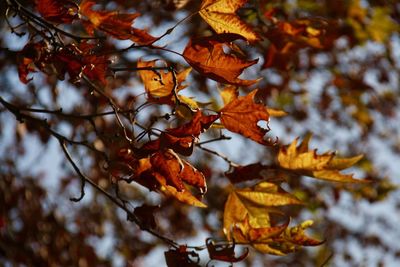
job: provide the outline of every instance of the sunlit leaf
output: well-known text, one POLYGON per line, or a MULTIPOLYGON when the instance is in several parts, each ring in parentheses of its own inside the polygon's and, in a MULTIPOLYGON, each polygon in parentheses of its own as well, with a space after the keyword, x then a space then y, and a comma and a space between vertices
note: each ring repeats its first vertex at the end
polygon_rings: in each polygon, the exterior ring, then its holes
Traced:
POLYGON ((258 60, 246 61, 232 54, 228 54, 224 52, 224 46, 229 47, 229 43, 223 43, 224 39, 229 42, 238 37, 235 37, 224 35, 218 35, 220 36, 205 37, 197 39, 191 39, 184 50, 183 55, 186 61, 195 69, 202 74, 211 79, 224 83, 236 85, 248 86, 257 82, 257 80, 243 80, 238 78, 244 69, 252 65, 256 64, 258 60))
MULTIPOLYGON (((168 101, 174 95, 174 89, 176 93, 185 88, 186 86, 182 84, 191 70, 191 68, 188 68, 176 74, 176 81, 174 81, 173 75, 172 71, 167 69, 167 66, 165 70, 140 70, 139 74, 144 84, 148 97, 155 100, 159 98, 168 98, 168 101)), ((152 68, 156 67, 157 60, 147 61, 139 60, 137 64, 137 68, 152 68)))
POLYGON ((93 10, 93 6, 97 3, 91 0, 85 0, 81 2, 80 6, 79 13, 89 19, 89 23, 85 24, 87 29, 91 34, 96 29, 100 30, 118 39, 125 40, 129 39, 139 44, 148 44, 154 42, 157 38, 154 37, 147 33, 147 31, 139 29, 132 27, 133 20, 134 20, 141 15, 138 13, 128 14, 115 11, 101 11, 93 10))
POLYGON ((264 105, 255 103, 254 98, 258 90, 254 90, 246 96, 239 97, 232 100, 220 110, 221 122, 227 129, 233 132, 238 133, 259 143, 265 145, 271 142, 264 140, 264 135, 269 131, 257 125, 261 121, 269 122, 269 115, 265 106, 264 105))
POLYGON ((218 33, 231 33, 238 34, 242 36, 251 43, 260 39, 259 35, 249 26, 245 23, 235 14, 236 10, 244 5, 248 0, 203 0, 200 9, 199 13, 202 18, 218 33))
POLYGON ((309 135, 297 148, 297 138, 287 147, 284 146, 280 148, 278 155, 278 163, 283 168, 304 175, 313 177, 319 179, 341 182, 363 182, 362 180, 354 179, 351 174, 342 174, 340 171, 353 165, 361 159, 364 155, 360 155, 349 158, 340 158, 336 157, 335 153, 331 153, 327 152, 322 154, 317 154, 316 150, 308 150, 308 143, 310 139, 309 135))
POLYGON ((224 213, 224 231, 229 241, 231 238, 231 232, 233 227, 238 223, 243 222, 248 215, 249 222, 252 227, 271 227, 270 218, 270 213, 274 213, 278 212, 275 207, 287 205, 298 205, 302 203, 299 200, 293 196, 287 193, 276 185, 268 182, 261 182, 252 188, 238 189, 235 190, 230 193, 225 204, 224 213))

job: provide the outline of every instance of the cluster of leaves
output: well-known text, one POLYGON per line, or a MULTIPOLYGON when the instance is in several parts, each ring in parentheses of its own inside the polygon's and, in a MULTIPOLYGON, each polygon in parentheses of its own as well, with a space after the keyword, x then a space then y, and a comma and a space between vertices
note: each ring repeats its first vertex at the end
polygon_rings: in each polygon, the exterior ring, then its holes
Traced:
MULTIPOLYGON (((205 0, 190 10, 187 1, 161 1, 165 8, 188 9, 193 13, 157 37, 145 30, 133 26, 134 20, 142 18, 140 13, 125 13, 121 11, 125 4, 121 1, 115 1, 117 6, 85 0, 79 3, 69 0, 38 0, 26 6, 16 0, 7 0, 7 21, 15 35, 29 34, 28 41, 21 51, 15 51, 14 59, 21 82, 33 87, 39 76, 33 72, 43 73, 45 87, 49 85, 53 99, 57 99, 57 83, 67 76, 69 84, 79 89, 83 101, 69 113, 63 111, 63 102, 49 107, 41 105, 36 93, 32 93, 32 101, 0 99, 2 106, 20 121, 25 122, 29 131, 39 133, 45 144, 51 135, 60 143, 60 149, 81 181, 81 195, 71 200, 78 201, 84 198, 87 183, 91 185, 96 193, 105 197, 125 211, 129 220, 172 248, 164 254, 168 266, 198 266, 199 260, 196 250, 207 248, 211 260, 235 262, 244 260, 249 252, 236 256, 235 245, 251 246, 262 253, 282 255, 299 250, 302 246, 319 246, 323 241, 308 236, 304 231, 313 224, 310 219, 291 226, 291 218, 312 200, 312 195, 305 192, 301 197, 293 191, 300 190, 300 177, 307 176, 326 181, 359 184, 359 191, 373 188, 367 183, 341 171, 350 168, 362 159, 362 155, 345 158, 330 152, 320 154, 309 148, 310 134, 298 146, 298 138, 286 145, 265 135, 270 131, 269 122, 271 117, 279 117, 292 113, 294 107, 278 98, 285 96, 285 85, 289 85, 290 71, 299 67, 298 56, 302 51, 328 51, 335 48, 335 42, 350 28, 353 43, 371 38, 377 41, 386 41, 398 25, 392 25, 389 10, 376 7, 366 20, 368 10, 355 3, 338 12, 348 12, 347 21, 342 23, 331 16, 287 20, 289 11, 270 1, 255 1, 262 9, 250 7, 245 15, 248 0, 205 0), (207 240, 204 246, 195 247, 179 244, 163 235, 175 236, 172 228, 162 229, 155 219, 157 212, 172 213, 169 225, 178 224, 186 204, 222 214, 221 229, 225 236, 223 241, 207 240), (261 147, 269 162, 261 160, 250 164, 237 164, 221 153, 204 145, 231 139, 223 133, 226 129, 261 147), (272 95, 273 90, 258 77, 249 80, 240 76, 257 63, 259 59, 251 60, 248 55, 251 49, 259 49, 264 58, 263 69, 275 68, 285 79, 278 97, 272 95), (191 29, 184 50, 180 53, 161 44, 178 26, 195 27, 200 23, 204 29, 191 29), (228 186, 220 184, 212 163, 206 163, 211 156, 219 157, 229 165, 224 175, 231 182, 228 186), (162 208, 147 203, 150 197, 125 183, 138 185, 166 196, 159 204, 162 208), (87 168, 80 167, 70 152, 85 149, 86 156, 92 159, 87 168), (118 91, 122 87, 135 85, 132 79, 143 85, 143 89, 135 89, 122 98, 118 91), (219 99, 215 99, 216 85, 205 85, 201 79, 211 79, 219 84, 219 99), (60 126, 68 122, 72 135, 63 135, 60 126), (157 58, 149 59, 131 56, 139 51, 157 58), (132 209, 127 198, 144 204, 132 209), (208 97, 206 103, 195 100, 202 92, 208 97), (117 40, 128 40, 131 44, 123 49, 117 40), (181 92, 187 88, 195 92, 190 98, 181 92), (47 113, 51 119, 41 119, 35 113, 47 113), (268 108, 262 98, 266 96, 274 108, 268 108), (221 203, 216 203, 214 192, 224 198, 221 203), (19 26, 10 19, 10 14, 18 18, 19 26), (163 53, 175 55, 178 59, 168 59, 163 53), (189 85, 189 77, 196 80, 189 85), (194 23, 183 23, 190 18, 194 23)), ((340 93, 352 95, 340 99, 356 106, 356 111, 351 115, 367 125, 374 121, 365 115, 366 106, 351 89, 340 93)), ((338 73, 334 81, 337 87, 352 86, 352 80, 338 73)), ((127 6, 145 10, 146 3, 127 6)), ((18 262, 18 257, 5 251, 6 256, 18 262)), ((153 20, 156 25, 157 12, 152 10, 153 20)), ((138 256, 131 252, 127 253, 127 258, 138 256)), ((64 186, 74 183, 69 178, 64 186)), ((142 249, 145 255, 150 245, 142 249)), ((383 191, 390 191, 390 184, 383 191)))

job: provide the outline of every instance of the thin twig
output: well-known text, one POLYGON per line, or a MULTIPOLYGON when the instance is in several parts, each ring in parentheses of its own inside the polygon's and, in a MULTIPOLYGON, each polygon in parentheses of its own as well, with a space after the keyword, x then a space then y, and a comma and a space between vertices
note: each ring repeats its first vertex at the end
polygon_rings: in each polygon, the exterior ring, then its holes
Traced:
POLYGON ((232 167, 239 167, 240 165, 235 163, 228 158, 228 157, 219 152, 206 148, 199 144, 196 145, 196 146, 201 149, 207 152, 215 155, 219 157, 225 161, 232 167))
POLYGON ((122 202, 118 200, 108 192, 94 182, 81 171, 75 162, 70 154, 66 145, 64 141, 59 139, 62 149, 68 160, 76 172, 83 180, 89 184, 95 189, 105 196, 116 205, 120 208, 126 212, 128 220, 132 221, 136 224, 143 230, 149 233, 163 241, 168 244, 176 248, 180 247, 176 242, 158 233, 153 230, 148 228, 144 225, 142 223, 130 209, 122 202))
POLYGON ((22 12, 22 13, 40 26, 44 28, 51 29, 68 37, 77 41, 85 40, 98 39, 104 39, 104 37, 98 37, 78 36, 74 35, 59 28, 48 22, 35 14, 27 9, 21 4, 16 0, 7 0, 7 4, 11 7, 13 8, 13 10, 19 14, 22 12))

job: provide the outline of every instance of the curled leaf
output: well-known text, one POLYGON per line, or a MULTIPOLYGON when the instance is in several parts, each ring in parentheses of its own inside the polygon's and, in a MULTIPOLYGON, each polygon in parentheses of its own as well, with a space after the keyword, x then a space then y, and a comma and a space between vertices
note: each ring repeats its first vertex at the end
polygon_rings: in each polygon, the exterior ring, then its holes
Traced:
POLYGON ((231 244, 219 244, 215 242, 210 238, 206 239, 206 244, 210 259, 228 262, 239 262, 243 260, 248 256, 249 250, 246 248, 245 252, 241 255, 238 257, 236 257, 235 252, 235 243, 231 244))

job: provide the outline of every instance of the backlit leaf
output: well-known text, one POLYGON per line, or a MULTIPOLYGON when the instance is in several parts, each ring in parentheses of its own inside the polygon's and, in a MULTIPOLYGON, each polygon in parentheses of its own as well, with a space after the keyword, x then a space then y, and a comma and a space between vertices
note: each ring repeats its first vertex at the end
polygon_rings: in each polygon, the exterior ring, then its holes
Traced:
POLYGON ((269 122, 269 115, 265 106, 254 102, 254 97, 258 90, 254 90, 246 96, 239 97, 233 100, 226 105, 220 110, 221 122, 227 129, 233 132, 238 133, 259 143, 266 145, 270 143, 264 139, 264 135, 268 132, 268 129, 264 129, 257 125, 261 121, 269 122))
POLYGON ((86 25, 87 30, 91 34, 96 29, 100 30, 118 39, 123 40, 131 40, 136 43, 141 44, 149 44, 153 42, 157 39, 149 34, 144 30, 138 29, 132 27, 133 20, 134 20, 141 15, 138 13, 122 13, 115 11, 98 11, 92 9, 96 2, 89 0, 83 0, 80 5, 80 14, 86 17, 90 21, 86 25))
MULTIPOLYGON (((165 97, 169 99, 173 96, 175 86, 172 72, 169 70, 140 70, 139 74, 144 84, 147 94, 150 99, 164 98, 165 97)), ((176 93, 186 87, 180 83, 184 82, 187 76, 190 72, 192 68, 188 68, 176 74, 176 93)), ((145 61, 139 60, 137 64, 137 68, 152 68, 156 67, 157 60, 145 61)))
POLYGON ((74 20, 78 18, 78 5, 72 1, 68 0, 36 0, 36 8, 43 18, 51 22, 58 23, 70 24, 74 20))
POLYGON ((231 231, 236 224, 242 222, 248 215, 249 222, 252 227, 270 227, 270 213, 280 213, 273 207, 288 205, 297 205, 302 203, 297 198, 287 193, 276 185, 268 182, 261 182, 252 188, 238 189, 235 190, 230 193, 225 204, 224 213, 224 231, 229 241, 231 238, 231 231))
POLYGON ((303 246, 316 246, 320 245, 324 242, 307 236, 304 232, 305 229, 312 225, 312 221, 306 221, 295 227, 288 227, 289 220, 283 225, 271 227, 255 227, 250 224, 248 217, 247 217, 241 222, 236 224, 232 232, 233 234, 233 238, 238 242, 247 243, 253 246, 254 248, 263 253, 283 256, 288 253, 293 252, 299 249, 303 246))
MULTIPOLYGON (((248 86, 257 82, 257 80, 242 80, 238 78, 244 69, 257 63, 258 59, 250 61, 246 61, 232 54, 228 54, 224 52, 224 46, 229 47, 229 44, 221 42, 228 35, 221 35, 219 36, 215 36, 196 39, 191 39, 184 50, 183 55, 186 61, 195 69, 202 74, 209 78, 222 83, 226 83, 236 85, 248 86)), ((228 41, 232 41, 232 36, 228 38, 228 41)))
POLYGON ((361 159, 364 155, 360 155, 349 158, 339 158, 333 153, 326 152, 318 155, 316 150, 309 150, 308 148, 309 136, 297 147, 297 139, 294 140, 289 146, 280 148, 278 155, 278 164, 283 168, 295 172, 299 174, 313 177, 318 179, 341 182, 363 182, 362 180, 354 179, 352 175, 342 174, 340 171, 353 165, 361 159))
POLYGON ((245 4, 248 0, 203 0, 200 9, 199 13, 202 18, 218 33, 231 33, 238 34, 242 36, 250 42, 253 42, 259 40, 258 34, 249 26, 244 22, 235 14, 236 10, 245 4))

